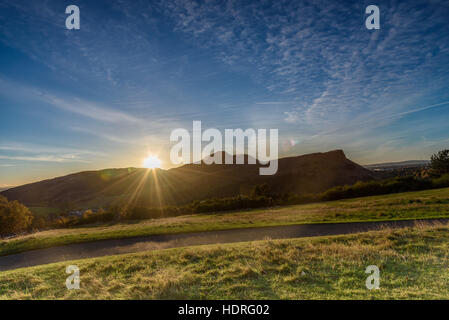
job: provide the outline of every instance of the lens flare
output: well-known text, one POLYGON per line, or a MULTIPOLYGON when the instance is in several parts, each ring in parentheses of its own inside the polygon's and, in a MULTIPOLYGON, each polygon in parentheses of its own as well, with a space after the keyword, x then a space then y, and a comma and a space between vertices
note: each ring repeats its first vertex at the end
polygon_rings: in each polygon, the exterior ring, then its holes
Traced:
POLYGON ((148 157, 143 160, 143 167, 151 169, 159 168, 161 167, 161 163, 160 159, 156 156, 152 155, 149 155, 148 157))

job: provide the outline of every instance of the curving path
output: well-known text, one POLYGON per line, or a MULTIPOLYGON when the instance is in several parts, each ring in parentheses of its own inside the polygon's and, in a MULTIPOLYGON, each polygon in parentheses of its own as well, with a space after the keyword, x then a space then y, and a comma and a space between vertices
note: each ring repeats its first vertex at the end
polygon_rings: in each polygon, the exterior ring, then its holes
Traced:
POLYGON ((175 234, 157 235, 120 239, 114 239, 74 244, 35 250, 0 257, 0 271, 46 264, 63 261, 145 251, 188 246, 239 242, 269 239, 281 239, 320 236, 348 234, 363 232, 385 228, 401 228, 414 226, 418 222, 432 224, 449 222, 449 219, 424 219, 418 220, 341 223, 315 224, 308 224, 240 229, 175 234))

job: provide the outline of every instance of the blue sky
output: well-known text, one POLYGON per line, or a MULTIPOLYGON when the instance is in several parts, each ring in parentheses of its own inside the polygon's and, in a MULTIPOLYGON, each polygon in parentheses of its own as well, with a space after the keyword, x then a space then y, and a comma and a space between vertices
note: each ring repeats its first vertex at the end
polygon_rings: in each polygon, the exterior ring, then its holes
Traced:
POLYGON ((449 3, 445 1, 210 1, 10 1, 0 0, 0 186, 16 185, 78 171, 114 167, 140 166, 147 153, 159 154, 165 168, 169 168, 170 132, 176 128, 192 128, 192 120, 201 120, 204 128, 278 128, 280 136, 280 156, 289 156, 341 148, 352 160, 365 164, 369 163, 429 158, 431 154, 449 146, 449 3), (81 30, 65 29, 65 7, 71 4, 79 5, 81 13, 81 30), (380 7, 381 30, 365 29, 365 8, 372 3, 380 7))

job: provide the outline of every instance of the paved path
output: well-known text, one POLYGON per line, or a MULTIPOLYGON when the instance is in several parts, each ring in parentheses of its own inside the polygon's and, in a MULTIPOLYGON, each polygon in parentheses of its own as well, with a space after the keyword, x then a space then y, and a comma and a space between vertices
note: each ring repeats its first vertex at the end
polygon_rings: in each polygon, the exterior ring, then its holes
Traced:
POLYGON ((0 271, 70 260, 128 253, 169 248, 200 245, 226 243, 271 239, 281 239, 345 234, 377 230, 385 227, 394 228, 400 228, 414 226, 417 221, 428 223, 448 223, 449 219, 424 219, 418 220, 343 223, 313 224, 238 229, 177 234, 155 235, 122 239, 113 239, 67 245, 43 249, 39 249, 6 256, 0 256, 0 271))

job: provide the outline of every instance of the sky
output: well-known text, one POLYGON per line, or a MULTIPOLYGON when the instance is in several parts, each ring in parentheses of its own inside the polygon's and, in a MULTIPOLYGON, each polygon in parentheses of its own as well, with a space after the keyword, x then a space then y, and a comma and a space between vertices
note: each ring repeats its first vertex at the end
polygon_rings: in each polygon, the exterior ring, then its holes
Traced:
POLYGON ((13 186, 80 171, 106 168, 139 167, 148 154, 158 155, 164 168, 170 168, 170 132, 177 128, 192 129, 192 121, 201 119, 203 129, 274 128, 279 130, 279 155, 283 157, 343 148, 348 158, 362 164, 408 160, 430 159, 430 155, 449 146, 449 1, 299 1, 179 1, 126 1, 0 0, 0 187, 13 186), (380 7, 380 30, 367 30, 365 8, 372 3, 380 7), (73 3, 80 8, 80 30, 67 30, 65 8, 73 3))

